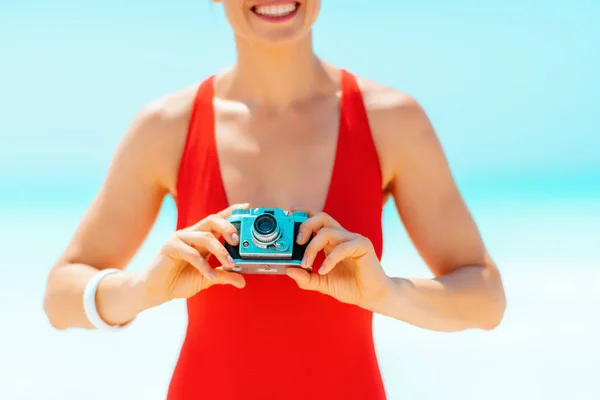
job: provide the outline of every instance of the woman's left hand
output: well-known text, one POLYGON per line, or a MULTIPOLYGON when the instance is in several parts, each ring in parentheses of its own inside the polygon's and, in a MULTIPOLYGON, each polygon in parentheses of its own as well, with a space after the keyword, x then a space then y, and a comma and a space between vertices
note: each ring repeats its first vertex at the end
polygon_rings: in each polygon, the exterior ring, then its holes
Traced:
POLYGON ((323 250, 326 256, 318 272, 311 273, 299 268, 288 268, 288 276, 295 280, 300 288, 319 292, 330 296, 344 303, 353 304, 370 310, 376 303, 384 298, 393 285, 391 278, 386 275, 379 261, 372 244, 368 238, 346 230, 330 216, 324 213, 315 214, 308 211, 309 218, 300 227, 297 243, 302 244, 306 243, 312 232, 317 233, 307 247, 303 261, 303 266, 312 266, 319 251, 323 250))

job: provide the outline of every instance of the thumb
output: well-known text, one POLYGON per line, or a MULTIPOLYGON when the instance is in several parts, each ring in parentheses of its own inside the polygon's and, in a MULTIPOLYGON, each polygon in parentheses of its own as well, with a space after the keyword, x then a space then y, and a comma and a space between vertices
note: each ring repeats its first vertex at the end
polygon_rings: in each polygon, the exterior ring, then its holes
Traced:
POLYGON ((319 275, 312 274, 303 269, 299 268, 289 268, 286 273, 289 277, 293 279, 301 289, 310 290, 317 290, 319 286, 318 281, 320 277, 319 275))

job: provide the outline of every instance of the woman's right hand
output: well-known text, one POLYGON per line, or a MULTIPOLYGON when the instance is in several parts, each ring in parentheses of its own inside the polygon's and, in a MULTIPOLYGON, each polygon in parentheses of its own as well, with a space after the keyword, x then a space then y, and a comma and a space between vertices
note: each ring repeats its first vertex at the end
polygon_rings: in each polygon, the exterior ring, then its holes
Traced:
POLYGON ((249 204, 237 204, 203 219, 194 225, 175 232, 172 236, 163 246, 159 254, 152 264, 150 268, 141 274, 141 279, 146 291, 151 298, 153 303, 160 304, 176 298, 189 298, 201 291, 217 284, 228 284, 242 289, 245 285, 245 280, 241 274, 226 271, 221 268, 212 268, 207 261, 211 255, 215 256, 223 266, 234 267, 233 260, 218 238, 222 238, 232 245, 237 245, 239 241, 239 234, 234 226, 225 219, 229 216, 234 209, 248 209, 249 204))

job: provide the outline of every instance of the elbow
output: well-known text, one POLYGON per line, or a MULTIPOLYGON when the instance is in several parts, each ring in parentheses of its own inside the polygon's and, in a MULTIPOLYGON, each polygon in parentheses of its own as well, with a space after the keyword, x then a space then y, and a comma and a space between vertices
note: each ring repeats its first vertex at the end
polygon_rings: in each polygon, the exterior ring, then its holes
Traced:
POLYGON ((56 308, 54 305, 53 296, 50 295, 48 291, 45 292, 43 303, 43 309, 47 319, 52 328, 59 330, 63 330, 67 329, 67 326, 63 324, 56 310, 56 308))
POLYGON ((485 291, 482 303, 485 306, 479 309, 481 310, 479 321, 478 328, 489 331, 496 329, 500 325, 504 318, 506 307, 506 297, 501 277, 499 271, 494 267, 489 269, 490 272, 486 284, 484 285, 485 291))
POLYGON ((472 312, 469 317, 462 317, 460 326, 455 330, 462 331, 473 329, 478 329, 486 331, 491 331, 499 327, 504 317, 505 307, 503 303, 499 302, 498 303, 489 305, 485 307, 479 307, 478 312, 472 312))
POLYGON ((480 320, 480 324, 479 328, 485 330, 490 331, 496 329, 501 323, 504 317, 505 309, 506 308, 504 296, 502 296, 502 299, 497 299, 495 303, 489 307, 486 313, 480 320))
POLYGON ((67 321, 66 322, 64 309, 61 309, 61 299, 60 290, 56 286, 56 281, 51 275, 48 280, 43 299, 43 311, 51 327, 57 330, 65 330, 69 328, 67 321))
POLYGON ((489 331, 496 329, 503 321, 506 308, 506 299, 501 277, 495 265, 494 266, 478 267, 479 271, 478 278, 470 283, 469 295, 465 297, 457 314, 460 315, 461 326, 459 330, 478 329, 489 331))
POLYGON ((461 330, 474 329, 479 329, 487 331, 491 331, 497 328, 501 323, 504 317, 505 309, 505 304, 503 296, 502 298, 496 298, 487 300, 485 307, 482 303, 477 309, 477 312, 472 312, 469 318, 463 318, 463 325, 461 330))
POLYGON ((62 273, 64 270, 64 266, 68 264, 65 262, 61 262, 54 265, 47 278, 45 290, 43 298, 43 310, 49 324, 53 328, 60 331, 66 330, 70 327, 67 310, 65 307, 65 296, 69 291, 65 284, 67 280, 62 273))

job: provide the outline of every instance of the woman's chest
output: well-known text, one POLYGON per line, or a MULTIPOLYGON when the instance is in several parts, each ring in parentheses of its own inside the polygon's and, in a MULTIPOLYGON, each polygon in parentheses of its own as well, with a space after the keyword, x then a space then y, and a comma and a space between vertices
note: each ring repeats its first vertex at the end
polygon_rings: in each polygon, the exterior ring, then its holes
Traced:
POLYGON ((299 206, 317 210, 323 209, 328 196, 335 166, 340 127, 339 112, 334 101, 299 112, 292 112, 276 115, 266 112, 243 112, 215 106, 215 144, 222 184, 229 204, 248 202, 257 207, 277 207, 288 208, 292 206, 299 206))

